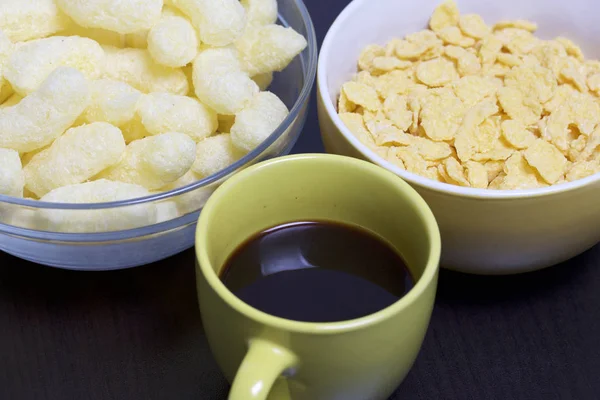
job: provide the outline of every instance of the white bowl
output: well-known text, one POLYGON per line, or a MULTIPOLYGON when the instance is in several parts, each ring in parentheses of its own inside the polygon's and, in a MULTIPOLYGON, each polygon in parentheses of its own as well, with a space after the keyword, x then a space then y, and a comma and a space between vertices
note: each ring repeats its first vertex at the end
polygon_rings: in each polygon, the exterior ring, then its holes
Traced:
MULTIPOLYGON (((574 182, 539 189, 507 191, 497 191, 460 187, 434 181, 405 171, 384 160, 360 142, 345 126, 337 114, 335 104, 341 85, 355 75, 358 56, 366 45, 375 43, 382 44, 395 37, 399 37, 426 28, 431 14, 440 1, 436 0, 355 0, 347 6, 332 25, 322 45, 317 73, 318 85, 318 109, 322 138, 327 151, 368 160, 397 174, 411 184, 429 204, 439 224, 442 237, 442 267, 476 274, 510 274, 540 269, 562 262, 583 252, 600 242, 600 173, 574 182)), ((587 58, 600 59, 600 25, 597 18, 600 12, 600 3, 589 0, 510 0, 500 1, 478 0, 457 0, 461 13, 478 13, 490 24, 505 19, 527 19, 538 23, 539 29, 535 35, 547 40, 561 35, 569 38, 581 46, 587 58)))

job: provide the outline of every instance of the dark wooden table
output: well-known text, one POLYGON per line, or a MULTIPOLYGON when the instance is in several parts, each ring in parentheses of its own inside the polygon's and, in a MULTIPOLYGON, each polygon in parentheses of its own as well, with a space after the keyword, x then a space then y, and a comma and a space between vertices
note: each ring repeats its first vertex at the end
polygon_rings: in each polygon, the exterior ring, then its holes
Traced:
MULTIPOLYGON (((0 252, 0 400, 221 400, 226 398, 228 386, 213 360, 204 336, 198 311, 194 281, 194 256, 192 250, 152 265, 125 271, 85 273, 61 270, 30 264, 0 252)), ((559 399, 591 400, 600 399, 600 245, 564 264, 535 273, 509 277, 477 277, 442 271, 437 300, 430 328, 421 353, 413 369, 392 399, 460 400, 559 399)), ((342 0, 307 0, 320 41, 335 17, 348 1, 342 0)), ((311 113, 295 152, 322 151, 313 99, 311 113)))

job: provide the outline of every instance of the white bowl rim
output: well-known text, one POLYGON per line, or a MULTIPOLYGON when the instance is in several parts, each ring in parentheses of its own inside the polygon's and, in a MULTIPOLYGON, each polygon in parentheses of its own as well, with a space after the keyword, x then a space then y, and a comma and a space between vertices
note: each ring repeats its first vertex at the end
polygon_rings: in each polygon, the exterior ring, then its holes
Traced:
POLYGON ((437 192, 471 198, 490 199, 513 199, 539 197, 557 194, 578 189, 593 183, 600 183, 600 172, 584 178, 574 181, 537 189, 503 190, 480 189, 460 186, 439 182, 407 171, 400 168, 379 156, 360 141, 344 124, 338 114, 335 105, 332 103, 327 83, 326 66, 328 62, 330 49, 335 45, 333 38, 345 23, 350 16, 358 12, 364 7, 369 5, 370 0, 352 0, 337 17, 329 29, 322 44, 319 56, 319 61, 317 69, 317 89, 326 110, 336 127, 351 145, 371 162, 389 170, 414 185, 429 189, 437 192))

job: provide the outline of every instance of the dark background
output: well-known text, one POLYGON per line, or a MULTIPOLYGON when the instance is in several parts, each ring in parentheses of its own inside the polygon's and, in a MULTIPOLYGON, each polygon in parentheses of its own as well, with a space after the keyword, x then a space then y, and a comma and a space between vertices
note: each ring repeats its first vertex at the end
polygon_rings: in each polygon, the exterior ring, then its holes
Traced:
MULTIPOLYGON (((226 400, 228 386, 213 360, 203 334, 196 300, 193 251, 189 251, 153 265, 123 271, 91 273, 66 271, 30 264, 0 252, 0 400, 82 399, 89 400, 226 400)), ((567 263, 535 273, 510 277, 477 277, 441 271, 437 301, 429 331, 416 364, 392 399, 510 400, 600 399, 600 245, 567 263)), ((319 41, 347 1, 343 0, 305 0, 313 18, 319 41)), ((309 119, 294 152, 322 151, 313 96, 309 119)))

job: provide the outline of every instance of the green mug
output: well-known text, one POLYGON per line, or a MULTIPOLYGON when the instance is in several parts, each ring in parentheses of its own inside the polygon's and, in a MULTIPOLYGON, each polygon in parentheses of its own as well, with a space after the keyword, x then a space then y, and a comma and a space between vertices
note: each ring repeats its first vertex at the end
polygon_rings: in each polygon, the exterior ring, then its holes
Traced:
POLYGON ((303 154, 272 159, 250 167, 230 178, 214 192, 201 212, 196 233, 197 275, 198 297, 204 329, 214 357, 232 386, 229 400, 372 400, 388 398, 407 375, 418 354, 430 320, 436 291, 441 244, 439 231, 432 213, 422 198, 402 179, 382 168, 367 162, 347 157, 323 154, 303 154), (388 307, 362 318, 332 323, 308 323, 284 319, 264 313, 241 301, 223 285, 218 275, 229 255, 242 243, 253 234, 282 223, 311 220, 334 221, 363 227, 386 239, 403 257, 416 280, 415 286, 400 300, 388 307))

